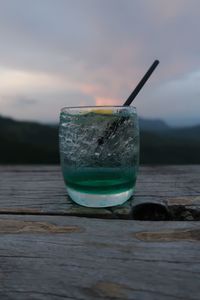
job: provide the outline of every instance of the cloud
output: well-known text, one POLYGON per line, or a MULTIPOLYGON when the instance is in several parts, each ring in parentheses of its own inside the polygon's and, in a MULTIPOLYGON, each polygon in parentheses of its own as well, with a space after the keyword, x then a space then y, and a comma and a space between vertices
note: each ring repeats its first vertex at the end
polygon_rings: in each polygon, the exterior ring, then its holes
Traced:
POLYGON ((183 15, 185 15, 190 7, 189 1, 185 0, 175 0, 167 2, 164 0, 155 0, 152 2, 153 1, 149 1, 145 4, 147 5, 149 9, 157 20, 162 23, 168 23, 170 19, 170 21, 171 21, 180 17, 182 18, 183 15))
POLYGON ((182 76, 176 80, 170 81, 162 84, 155 90, 149 94, 146 90, 143 95, 144 102, 138 102, 138 108, 142 115, 147 115, 152 118, 155 117, 154 107, 156 109, 156 113, 158 117, 163 119, 173 125, 177 126, 181 124, 190 125, 199 123, 199 119, 200 103, 199 99, 200 95, 200 88, 199 84, 200 78, 200 68, 199 71, 182 76))
POLYGON ((59 116, 61 108, 65 107, 78 106, 95 105, 95 99, 91 97, 78 93, 70 92, 72 93, 59 93, 55 92, 53 93, 49 93, 42 95, 37 95, 33 98, 28 99, 28 95, 21 95, 19 94, 15 96, 0 97, 0 114, 14 117, 21 120, 34 120, 39 121, 44 123, 53 122, 59 122, 59 116))
MULTIPOLYGON (((22 116, 22 112, 13 111, 8 109, 9 101, 5 102, 6 96, 22 96, 28 99, 37 99, 37 103, 31 105, 33 112, 33 106, 37 107, 34 116, 38 117, 36 112, 40 110, 38 116, 47 118, 47 114, 42 103, 49 101, 49 120, 56 119, 55 106, 50 98, 55 100, 61 107, 63 99, 71 95, 73 100, 67 101, 76 105, 81 103, 94 105, 95 98, 98 104, 105 101, 123 103, 155 58, 160 59, 161 63, 136 100, 142 115, 158 117, 159 111, 154 99, 155 95, 165 86, 163 98, 171 91, 177 95, 177 88, 173 89, 169 82, 174 82, 200 70, 199 56, 200 50, 199 34, 200 20, 199 0, 176 0, 168 2, 164 0, 111 0, 107 1, 89 0, 57 0, 34 0, 0 0, 0 109, 15 116, 22 116)), ((24 104, 24 110, 29 118, 28 105, 24 104)), ((186 103, 186 93, 183 92, 182 103, 186 103)), ((167 104, 162 102, 163 111, 167 111, 167 104)), ((182 85, 183 91, 187 92, 187 86, 182 85)), ((190 114, 195 116, 195 110, 190 114)), ((171 118, 170 111, 167 118, 171 118)), ((197 99, 196 93, 193 98, 197 99)), ((21 102, 21 111, 23 106, 21 102)))
POLYGON ((107 105, 111 106, 120 105, 122 104, 120 99, 107 98, 97 97, 96 96, 95 103, 96 105, 101 106, 107 105))
POLYGON ((15 100, 15 103, 18 107, 18 105, 23 107, 29 105, 27 106, 32 105, 30 106, 37 104, 38 102, 38 100, 29 98, 26 98, 22 96, 23 97, 18 98, 20 99, 15 100))

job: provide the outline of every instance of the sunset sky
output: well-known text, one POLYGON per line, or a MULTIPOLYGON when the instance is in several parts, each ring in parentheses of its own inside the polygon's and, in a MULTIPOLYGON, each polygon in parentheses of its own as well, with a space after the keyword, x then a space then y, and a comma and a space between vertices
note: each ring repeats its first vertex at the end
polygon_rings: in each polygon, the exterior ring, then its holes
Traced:
POLYGON ((160 59, 160 64, 148 82, 134 101, 140 116, 148 118, 160 118, 172 125, 190 125, 200 123, 200 40, 199 36, 200 20, 200 0, 48 0, 0 0, 0 115, 11 116, 17 119, 30 120, 36 120, 42 122, 58 122, 60 107, 67 106, 116 104, 122 104, 132 91, 137 83, 155 59, 160 59))

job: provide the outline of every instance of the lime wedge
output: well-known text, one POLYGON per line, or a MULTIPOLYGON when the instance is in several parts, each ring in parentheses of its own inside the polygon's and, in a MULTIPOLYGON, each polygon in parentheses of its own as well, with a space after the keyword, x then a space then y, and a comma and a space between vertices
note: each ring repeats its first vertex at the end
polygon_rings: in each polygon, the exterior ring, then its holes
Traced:
POLYGON ((113 110, 111 109, 97 109, 90 111, 93 112, 97 114, 113 114, 113 110))

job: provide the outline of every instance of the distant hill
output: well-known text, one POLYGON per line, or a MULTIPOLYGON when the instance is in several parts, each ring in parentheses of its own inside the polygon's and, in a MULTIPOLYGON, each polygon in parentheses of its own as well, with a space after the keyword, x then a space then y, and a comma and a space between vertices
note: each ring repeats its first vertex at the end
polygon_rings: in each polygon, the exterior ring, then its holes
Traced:
POLYGON ((170 127, 163 121, 158 119, 152 120, 140 118, 139 122, 140 126, 140 130, 141 129, 145 131, 157 131, 168 130, 170 127))
POLYGON ((179 128, 174 128, 167 126, 164 122, 152 121, 146 120, 144 127, 142 123, 140 124, 141 132, 141 162, 145 164, 147 163, 162 164, 200 164, 200 125, 196 126, 179 128), (148 122, 150 126, 148 128, 148 122), (160 127, 157 125, 160 124, 160 127))
MULTIPOLYGON (((10 118, 0 117, 0 164, 54 164, 59 163, 58 136, 58 126, 44 125, 34 122, 17 121, 10 118)), ((144 164, 200 164, 200 125, 198 126, 181 128, 171 128, 161 120, 152 120, 140 119, 140 139, 141 143, 140 150, 140 161, 144 164)))
POLYGON ((0 163, 11 164, 39 163, 50 164, 58 163, 59 159, 58 152, 58 132, 57 127, 39 124, 34 122, 28 122, 16 121, 10 118, 0 117, 0 163))

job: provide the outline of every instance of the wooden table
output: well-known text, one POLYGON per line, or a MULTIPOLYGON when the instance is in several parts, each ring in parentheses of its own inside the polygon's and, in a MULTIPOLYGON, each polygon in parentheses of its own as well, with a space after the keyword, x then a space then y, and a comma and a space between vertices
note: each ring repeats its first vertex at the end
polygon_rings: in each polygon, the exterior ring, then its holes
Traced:
POLYGON ((121 207, 102 209, 94 209, 84 208, 74 204, 67 198, 59 167, 55 166, 0 166, 0 300, 9 299, 17 300, 30 299, 72 299, 76 300, 89 299, 135 299, 139 300, 200 299, 200 166, 161 166, 141 167, 134 198, 121 207))

